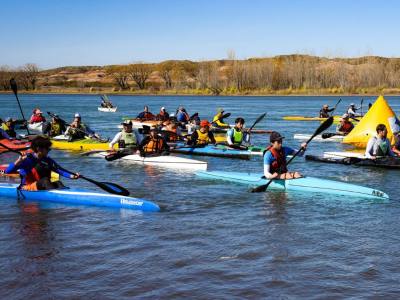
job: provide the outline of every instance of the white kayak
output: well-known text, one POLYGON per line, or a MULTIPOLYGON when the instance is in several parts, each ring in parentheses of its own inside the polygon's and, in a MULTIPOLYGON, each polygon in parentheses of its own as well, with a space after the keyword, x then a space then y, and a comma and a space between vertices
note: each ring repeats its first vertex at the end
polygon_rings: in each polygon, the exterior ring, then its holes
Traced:
MULTIPOLYGON (((339 135, 335 135, 325 139, 323 139, 321 135, 318 135, 313 138, 313 141, 328 142, 339 142, 343 141, 344 136, 339 135)), ((300 140, 304 140, 305 141, 309 139, 313 135, 309 134, 294 134, 294 139, 300 140)))
POLYGON ((117 111, 117 107, 108 108, 106 107, 98 107, 98 111, 105 112, 115 112, 117 111))
POLYGON ((28 124, 28 128, 30 133, 33 134, 42 134, 43 132, 43 127, 45 123, 43 122, 37 122, 39 123, 28 124))
MULTIPOLYGON (((168 168, 184 170, 191 170, 195 171, 200 170, 207 170, 207 162, 192 159, 184 158, 172 155, 143 157, 137 154, 130 155, 124 156, 117 160, 129 161, 134 163, 138 163, 148 165, 152 165, 154 166, 168 168)), ((110 154, 104 151, 104 152, 93 153, 93 156, 101 157, 105 157, 110 154)))

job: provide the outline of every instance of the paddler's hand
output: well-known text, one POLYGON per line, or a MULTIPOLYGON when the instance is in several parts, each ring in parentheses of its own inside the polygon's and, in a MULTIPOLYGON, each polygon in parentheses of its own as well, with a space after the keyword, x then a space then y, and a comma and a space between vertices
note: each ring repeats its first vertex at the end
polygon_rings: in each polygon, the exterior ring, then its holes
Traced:
POLYGON ((378 158, 375 156, 371 156, 370 159, 372 160, 376 160, 378 158))
POLYGON ((22 156, 21 156, 16 160, 14 164, 17 165, 18 165, 23 162, 26 158, 28 156, 24 155, 22 156))
POLYGON ((271 177, 269 179, 279 178, 277 177, 279 177, 279 173, 275 172, 276 173, 273 173, 271 177))
POLYGON ((306 144, 305 142, 301 144, 301 148, 304 152, 307 148, 307 142, 306 144))
POLYGON ((72 179, 78 179, 80 176, 80 174, 78 173, 74 174, 73 174, 69 177, 72 179))

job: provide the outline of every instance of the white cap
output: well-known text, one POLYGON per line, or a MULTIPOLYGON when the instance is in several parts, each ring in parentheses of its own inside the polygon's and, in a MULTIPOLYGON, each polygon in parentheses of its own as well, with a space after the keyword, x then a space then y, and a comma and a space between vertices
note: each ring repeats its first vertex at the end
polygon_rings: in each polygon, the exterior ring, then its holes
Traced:
POLYGON ((161 110, 165 110, 165 107, 161 107, 161 110))
POLYGON ((74 118, 81 118, 81 115, 79 113, 75 113, 74 118))
POLYGON ((351 103, 350 106, 355 106, 355 103, 351 103))

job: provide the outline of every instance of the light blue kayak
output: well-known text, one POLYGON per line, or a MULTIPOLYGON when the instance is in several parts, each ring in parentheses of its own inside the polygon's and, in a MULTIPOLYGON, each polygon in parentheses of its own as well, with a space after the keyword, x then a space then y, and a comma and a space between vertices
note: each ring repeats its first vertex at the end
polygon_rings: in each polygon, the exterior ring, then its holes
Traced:
MULTIPOLYGON (((389 196, 384 192, 366 187, 356 185, 338 181, 308 177, 298 178, 300 179, 286 180, 273 180, 267 189, 272 189, 286 191, 296 191, 309 192, 322 193, 345 196, 378 199, 389 199, 389 196)), ((257 174, 233 172, 213 171, 199 171, 195 174, 203 178, 223 180, 233 182, 250 185, 254 187, 266 184, 269 180, 262 178, 262 174, 257 174)))
POLYGON ((194 155, 210 156, 219 157, 229 158, 246 159, 250 159, 252 152, 247 150, 243 150, 231 149, 225 146, 221 146, 207 145, 203 147, 195 147, 185 146, 182 144, 177 144, 176 147, 170 149, 170 152, 183 154, 194 155))
MULTIPOLYGON (((95 206, 140 210, 148 212, 155 212, 160 211, 160 207, 156 204, 144 199, 102 193, 86 190, 79 189, 63 188, 65 189, 60 189, 40 191, 20 191, 20 197, 28 201, 49 202, 95 206)), ((17 190, 18 184, 4 183, 0 183, 0 196, 3 196, 11 198, 18 198, 17 190)))

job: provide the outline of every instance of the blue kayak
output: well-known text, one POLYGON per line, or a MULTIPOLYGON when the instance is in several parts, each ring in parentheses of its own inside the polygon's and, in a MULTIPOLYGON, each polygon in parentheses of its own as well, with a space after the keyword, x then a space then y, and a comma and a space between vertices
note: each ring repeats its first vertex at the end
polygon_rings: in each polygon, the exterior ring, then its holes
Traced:
POLYGON ((171 148, 170 152, 190 155, 194 155, 209 156, 229 158, 246 159, 250 159, 252 152, 247 150, 243 150, 231 149, 227 147, 218 146, 210 145, 199 147, 184 146, 183 144, 177 144, 177 147, 171 148))
MULTIPOLYGON (((267 189, 272 189, 286 191, 296 191, 322 193, 353 197, 358 197, 376 199, 389 199, 389 196, 384 192, 374 189, 338 181, 308 177, 301 177, 303 178, 288 180, 273 180, 267 189)), ((269 180, 262 178, 262 174, 257 174, 234 172, 212 171, 199 171, 195 174, 203 178, 223 180, 231 182, 250 185, 254 187, 266 184, 269 180)))
MULTIPOLYGON (((74 204, 96 206, 140 210, 150 212, 155 212, 160 211, 160 207, 156 204, 144 199, 101 193, 80 189, 62 188, 64 189, 59 189, 40 191, 20 191, 20 197, 25 200, 30 201, 40 201, 70 204, 74 204)), ((14 198, 18 198, 17 190, 18 184, 4 183, 0 183, 0 196, 14 198)))

